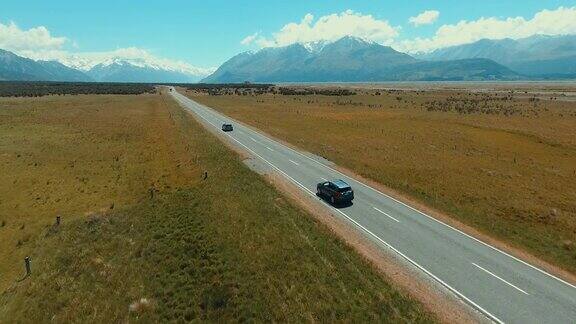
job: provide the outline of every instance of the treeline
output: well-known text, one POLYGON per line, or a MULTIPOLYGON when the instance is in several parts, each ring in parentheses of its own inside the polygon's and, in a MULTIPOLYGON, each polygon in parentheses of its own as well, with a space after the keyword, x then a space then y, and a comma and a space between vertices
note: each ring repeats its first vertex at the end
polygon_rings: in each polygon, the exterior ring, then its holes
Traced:
POLYGON ((347 96, 354 95, 357 93, 349 89, 319 88, 307 88, 279 87, 277 93, 284 95, 315 95, 338 96, 347 96))
POLYGON ((0 81, 0 97, 38 97, 48 95, 68 95, 91 94, 112 94, 131 95, 136 94, 151 93, 155 92, 155 87, 151 84, 127 83, 86 83, 64 82, 30 82, 8 81, 0 81))
MULTIPOLYGON (((225 83, 221 84, 199 83, 194 84, 185 84, 179 85, 191 90, 197 90, 220 89, 269 89, 275 86, 272 84, 245 83, 225 83)), ((173 83, 169 85, 174 85, 173 83)))
POLYGON ((272 84, 262 84, 241 83, 237 84, 187 84, 182 86, 189 90, 206 93, 213 96, 224 95, 238 95, 242 96, 251 95, 271 94, 286 95, 315 95, 338 96, 347 96, 354 95, 357 93, 349 89, 329 88, 294 87, 280 86, 276 86, 272 84))
POLYGON ((206 93, 213 96, 224 95, 258 95, 268 93, 273 89, 274 85, 270 84, 263 84, 241 83, 219 84, 207 84, 200 83, 196 84, 187 84, 182 86, 188 90, 191 90, 199 92, 206 93))

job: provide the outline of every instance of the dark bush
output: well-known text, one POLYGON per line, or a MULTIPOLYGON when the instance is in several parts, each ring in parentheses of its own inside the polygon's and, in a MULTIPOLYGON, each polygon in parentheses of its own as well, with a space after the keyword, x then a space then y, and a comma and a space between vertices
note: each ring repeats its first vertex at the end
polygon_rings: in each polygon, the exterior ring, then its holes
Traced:
POLYGON ((67 95, 90 94, 126 94, 130 95, 134 94, 151 93, 155 91, 154 85, 150 84, 128 83, 88 83, 60 82, 38 82, 0 81, 0 97, 36 97, 48 95, 67 95))

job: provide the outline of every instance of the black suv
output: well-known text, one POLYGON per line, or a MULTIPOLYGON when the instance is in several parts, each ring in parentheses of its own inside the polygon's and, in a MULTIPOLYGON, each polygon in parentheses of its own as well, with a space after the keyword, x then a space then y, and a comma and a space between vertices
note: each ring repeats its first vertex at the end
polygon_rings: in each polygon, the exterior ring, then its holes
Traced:
POLYGON ((351 203, 354 198, 354 193, 350 186, 345 181, 341 180, 337 180, 335 181, 328 181, 317 184, 317 195, 324 198, 329 200, 331 204, 336 205, 334 204, 351 203))
POLYGON ((233 131, 233 127, 232 124, 226 124, 226 123, 222 125, 222 131, 226 132, 233 131))

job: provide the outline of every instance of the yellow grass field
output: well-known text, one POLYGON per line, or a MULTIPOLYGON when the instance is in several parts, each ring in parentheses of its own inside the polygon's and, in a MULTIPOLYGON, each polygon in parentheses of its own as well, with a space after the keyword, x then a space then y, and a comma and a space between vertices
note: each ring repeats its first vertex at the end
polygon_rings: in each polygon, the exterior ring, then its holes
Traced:
POLYGON ((23 259, 30 251, 31 240, 41 231, 55 222, 56 215, 61 215, 63 223, 93 213, 134 203, 147 196, 149 187, 180 186, 193 179, 196 171, 172 142, 175 136, 170 136, 170 123, 158 95, 144 95, 137 98, 128 96, 63 96, 45 97, 40 100, 30 99, 0 99, 0 169, 0 223, 4 224, 0 230, 0 288, 4 288, 23 272, 23 259), (175 167, 180 163, 182 168, 175 167))
POLYGON ((232 94, 212 95, 188 89, 187 96, 303 149, 325 157, 344 167, 418 200, 515 247, 526 250, 544 260, 576 274, 576 103, 546 98, 533 98, 523 92, 482 93, 444 90, 424 91, 363 89, 350 96, 260 94, 232 94))
POLYGON ((300 322, 306 321, 389 322, 433 322, 437 320, 422 305, 392 286, 362 257, 312 217, 293 205, 261 177, 247 168, 238 156, 198 124, 168 96, 163 94, 140 95, 56 96, 25 99, 0 99, 0 247, 0 322, 158 322, 213 321, 300 322), (32 275, 19 282, 24 273, 23 258, 28 255, 32 257, 32 275), (57 227, 53 225, 56 215, 62 215, 63 223, 57 227), (203 171, 208 171, 208 179, 202 180, 203 171))

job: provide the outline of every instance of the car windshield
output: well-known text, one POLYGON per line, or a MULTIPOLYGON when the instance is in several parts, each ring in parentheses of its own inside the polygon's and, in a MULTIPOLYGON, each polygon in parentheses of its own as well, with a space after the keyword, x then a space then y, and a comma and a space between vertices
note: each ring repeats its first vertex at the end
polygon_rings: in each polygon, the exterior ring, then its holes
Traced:
POLYGON ((351 188, 349 187, 341 187, 343 188, 338 188, 337 191, 340 192, 346 192, 351 190, 351 188))

